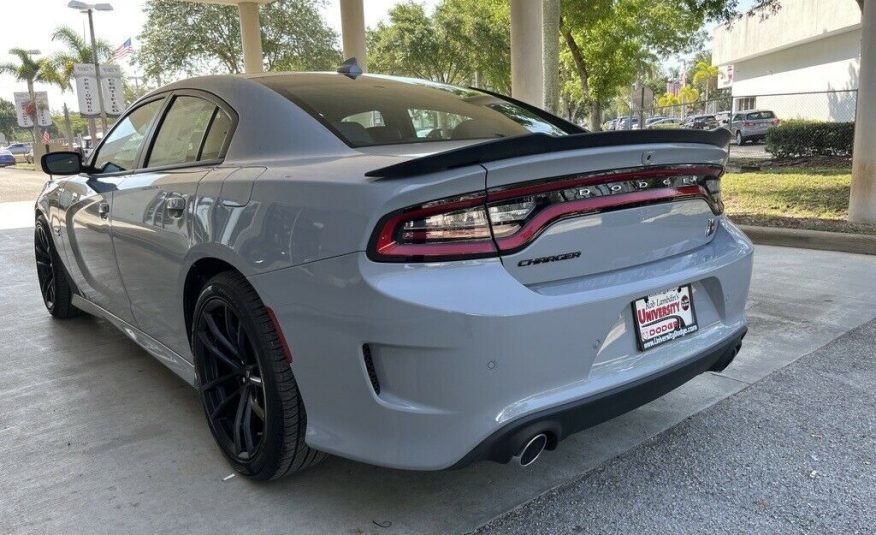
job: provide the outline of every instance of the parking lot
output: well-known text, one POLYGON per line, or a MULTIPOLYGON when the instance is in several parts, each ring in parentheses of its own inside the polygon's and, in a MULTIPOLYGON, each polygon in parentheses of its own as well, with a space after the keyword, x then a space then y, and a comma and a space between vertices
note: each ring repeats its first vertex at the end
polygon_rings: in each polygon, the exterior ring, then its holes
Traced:
MULTIPOLYGON (((384 469, 336 458, 302 474, 262 485, 234 476, 210 437, 193 390, 106 322, 87 317, 66 321, 53 321, 42 307, 33 262, 30 201, 0 204, 0 275, 3 279, 0 386, 0 447, 6 454, 6 467, 0 474, 0 524, 5 532, 105 532, 110 525, 118 532, 235 532, 245 530, 306 533, 439 533, 472 531, 506 512, 599 467, 599 474, 629 477, 620 464, 609 462, 713 405, 732 402, 736 394, 875 317, 876 257, 773 247, 758 247, 748 311, 751 329, 739 357, 724 373, 706 373, 678 390, 627 415, 571 437, 529 469, 483 462, 460 471, 428 473, 384 469)), ((696 429, 733 430, 734 413, 717 410, 700 413, 696 429)), ((698 430, 673 439, 676 453, 695 448, 704 437, 698 430)), ((641 484, 658 494, 659 479, 642 478, 641 484)), ((843 500, 844 490, 839 487, 820 499, 843 500)), ((856 438, 873 449, 872 420, 869 433, 856 438)), ((22 171, 3 171, 2 180, 15 180, 22 171)), ((31 174, 20 177, 20 184, 42 182, 31 174)), ((775 485, 774 481, 748 481, 746 485, 775 485)), ((529 507, 550 507, 535 501, 529 507)))

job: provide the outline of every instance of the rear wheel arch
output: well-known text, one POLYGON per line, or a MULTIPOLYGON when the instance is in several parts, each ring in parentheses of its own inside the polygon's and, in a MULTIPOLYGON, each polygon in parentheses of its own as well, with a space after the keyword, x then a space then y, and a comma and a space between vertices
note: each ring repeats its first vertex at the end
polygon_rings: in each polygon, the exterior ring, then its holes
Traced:
POLYGON ((205 284, 216 275, 223 272, 231 272, 243 275, 241 271, 225 260, 214 257, 205 257, 197 260, 190 266, 187 272, 183 286, 183 303, 186 333, 190 343, 194 311, 199 296, 205 284))

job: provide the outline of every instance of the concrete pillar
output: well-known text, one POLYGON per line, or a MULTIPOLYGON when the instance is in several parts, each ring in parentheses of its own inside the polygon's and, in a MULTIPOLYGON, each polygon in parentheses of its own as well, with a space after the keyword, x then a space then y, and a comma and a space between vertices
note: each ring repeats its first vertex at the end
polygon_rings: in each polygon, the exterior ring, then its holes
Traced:
POLYGON ((869 0, 863 3, 861 50, 853 155, 852 183, 849 210, 849 220, 853 222, 876 224, 876 1, 869 0))
POLYGON ((244 61, 244 73, 259 73, 263 71, 263 56, 261 36, 261 30, 259 18, 259 5, 254 2, 242 2, 238 3, 242 46, 244 61))
POLYGON ((511 0, 511 61, 512 93, 513 97, 538 107, 544 107, 543 29, 543 6, 541 0, 511 0))
POLYGON ((367 71, 366 39, 363 0, 340 0, 342 39, 343 54, 345 60, 354 56, 363 71, 367 71))
POLYGON ((556 114, 559 110, 559 35, 560 13, 560 0, 543 0, 543 22, 542 26, 543 44, 544 108, 556 114))

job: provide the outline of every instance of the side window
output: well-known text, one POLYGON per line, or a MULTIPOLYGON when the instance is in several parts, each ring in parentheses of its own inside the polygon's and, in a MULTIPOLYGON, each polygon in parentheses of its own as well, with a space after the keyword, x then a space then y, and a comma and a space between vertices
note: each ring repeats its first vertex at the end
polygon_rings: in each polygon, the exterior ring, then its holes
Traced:
POLYGON ((183 164, 197 161, 199 152, 211 119, 217 106, 211 102, 200 98, 188 96, 179 96, 174 98, 173 102, 160 126, 146 163, 146 167, 155 167, 178 164, 183 164))
POLYGON ((219 159, 220 153, 232 127, 232 119, 220 108, 216 108, 215 115, 211 123, 198 159, 206 161, 219 159))
POLYGON ((99 148, 92 165, 96 173, 111 173, 133 169, 136 165, 140 149, 147 132, 162 104, 164 99, 159 99, 145 104, 132 111, 119 122, 99 148))

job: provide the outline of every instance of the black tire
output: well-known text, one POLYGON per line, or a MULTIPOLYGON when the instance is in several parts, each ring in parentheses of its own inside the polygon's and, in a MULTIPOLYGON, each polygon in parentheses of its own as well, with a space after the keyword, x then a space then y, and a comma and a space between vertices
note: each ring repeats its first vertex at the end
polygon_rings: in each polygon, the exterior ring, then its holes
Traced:
POLYGON ((741 131, 737 131, 736 134, 736 144, 740 146, 744 145, 745 140, 742 136, 741 131))
POLYGON ((77 316, 82 313, 72 303, 73 289, 66 271, 54 245, 50 228, 43 215, 36 219, 34 242, 35 256, 39 284, 44 304, 51 315, 56 318, 65 319, 77 316))
POLYGON ((305 444, 306 412, 290 364, 286 359, 280 340, 266 309, 256 293, 243 276, 234 272, 223 272, 210 279, 201 291, 194 309, 191 338, 197 376, 199 397, 214 439, 235 470, 243 475, 258 480, 275 479, 319 463, 327 456, 305 444))

